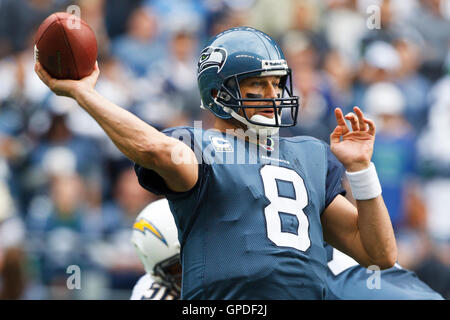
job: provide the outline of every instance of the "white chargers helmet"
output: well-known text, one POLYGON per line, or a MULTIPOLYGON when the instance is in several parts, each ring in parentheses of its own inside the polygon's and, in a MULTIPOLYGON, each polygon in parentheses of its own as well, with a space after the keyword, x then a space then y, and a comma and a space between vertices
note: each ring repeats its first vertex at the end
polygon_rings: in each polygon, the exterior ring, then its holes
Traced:
POLYGON ((180 256, 180 245, 178 239, 177 228, 168 203, 167 199, 161 199, 151 203, 145 208, 141 212, 137 217, 133 226, 131 241, 134 245, 147 273, 159 278, 165 285, 175 290, 179 293, 181 289, 180 286, 181 273, 180 256))

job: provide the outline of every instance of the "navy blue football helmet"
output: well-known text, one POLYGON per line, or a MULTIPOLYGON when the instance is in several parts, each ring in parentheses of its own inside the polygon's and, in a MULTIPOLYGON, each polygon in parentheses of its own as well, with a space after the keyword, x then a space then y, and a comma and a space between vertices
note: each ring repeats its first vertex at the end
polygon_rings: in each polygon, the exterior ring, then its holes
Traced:
POLYGON ((227 30, 214 37, 201 52, 198 64, 198 82, 202 103, 201 107, 210 110, 218 117, 224 119, 234 118, 245 124, 248 128, 259 129, 271 127, 276 128, 273 132, 277 132, 279 127, 288 127, 296 125, 299 106, 299 98, 293 95, 291 76, 291 71, 288 67, 281 49, 271 37, 260 31, 250 27, 239 27, 227 30), (257 76, 280 76, 280 87, 283 91, 279 97, 271 99, 265 99, 257 97, 242 97, 239 84, 242 79, 257 76), (249 120, 245 108, 274 108, 274 118, 270 119, 260 115, 255 115, 249 120), (291 119, 290 123, 282 123, 281 114, 284 108, 290 111, 291 119), (248 101, 266 102, 264 105, 244 105, 248 101), (241 108, 243 116, 238 114, 241 108))

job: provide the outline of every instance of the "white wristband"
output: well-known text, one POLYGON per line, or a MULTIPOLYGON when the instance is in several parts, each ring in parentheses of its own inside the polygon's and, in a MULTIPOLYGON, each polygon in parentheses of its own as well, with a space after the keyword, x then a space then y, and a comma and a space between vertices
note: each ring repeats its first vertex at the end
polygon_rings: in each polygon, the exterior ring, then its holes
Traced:
POLYGON ((353 196, 356 200, 366 200, 375 198, 381 195, 382 191, 381 187, 374 164, 371 162, 368 168, 360 171, 354 172, 346 172, 347 177, 352 190, 353 196))

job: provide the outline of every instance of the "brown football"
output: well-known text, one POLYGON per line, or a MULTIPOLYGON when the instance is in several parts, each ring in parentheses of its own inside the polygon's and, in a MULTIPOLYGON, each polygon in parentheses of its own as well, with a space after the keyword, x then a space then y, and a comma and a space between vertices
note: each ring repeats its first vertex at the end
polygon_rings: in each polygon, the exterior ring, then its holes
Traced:
POLYGON ((69 79, 78 80, 88 75, 93 71, 97 57, 97 43, 95 35, 92 29, 81 19, 68 13, 63 12, 59 12, 51 15, 44 20, 40 26, 35 36, 35 57, 52 77, 59 79, 69 79))

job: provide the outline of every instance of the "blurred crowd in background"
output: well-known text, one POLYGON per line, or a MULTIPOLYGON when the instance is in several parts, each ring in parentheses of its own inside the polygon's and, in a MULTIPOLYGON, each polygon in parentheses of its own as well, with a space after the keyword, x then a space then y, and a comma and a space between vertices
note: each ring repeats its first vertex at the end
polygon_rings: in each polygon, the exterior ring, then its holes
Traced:
POLYGON ((202 47, 210 37, 233 26, 253 26, 269 34, 282 46, 289 65, 293 70, 293 86, 302 103, 297 126, 281 130, 281 136, 310 135, 329 142, 329 135, 335 126, 334 107, 340 107, 348 113, 355 104, 376 121, 377 131, 373 161, 376 166, 397 239, 400 265, 415 271, 422 280, 446 297, 450 298, 450 2, 443 0, 73 0, 0 0, 0 299, 127 299, 136 280, 143 274, 144 270, 130 241, 131 228, 137 213, 157 197, 139 186, 131 162, 120 153, 96 123, 71 99, 53 95, 34 73, 33 38, 39 24, 49 15, 75 4, 81 8, 81 16, 95 32, 98 42, 100 75, 96 88, 104 96, 159 129, 180 125, 193 125, 193 120, 202 120, 204 130, 212 126, 213 114, 201 110, 196 80, 197 58, 202 47), (81 290, 68 290, 66 284, 69 265, 78 265, 81 271, 81 290))

